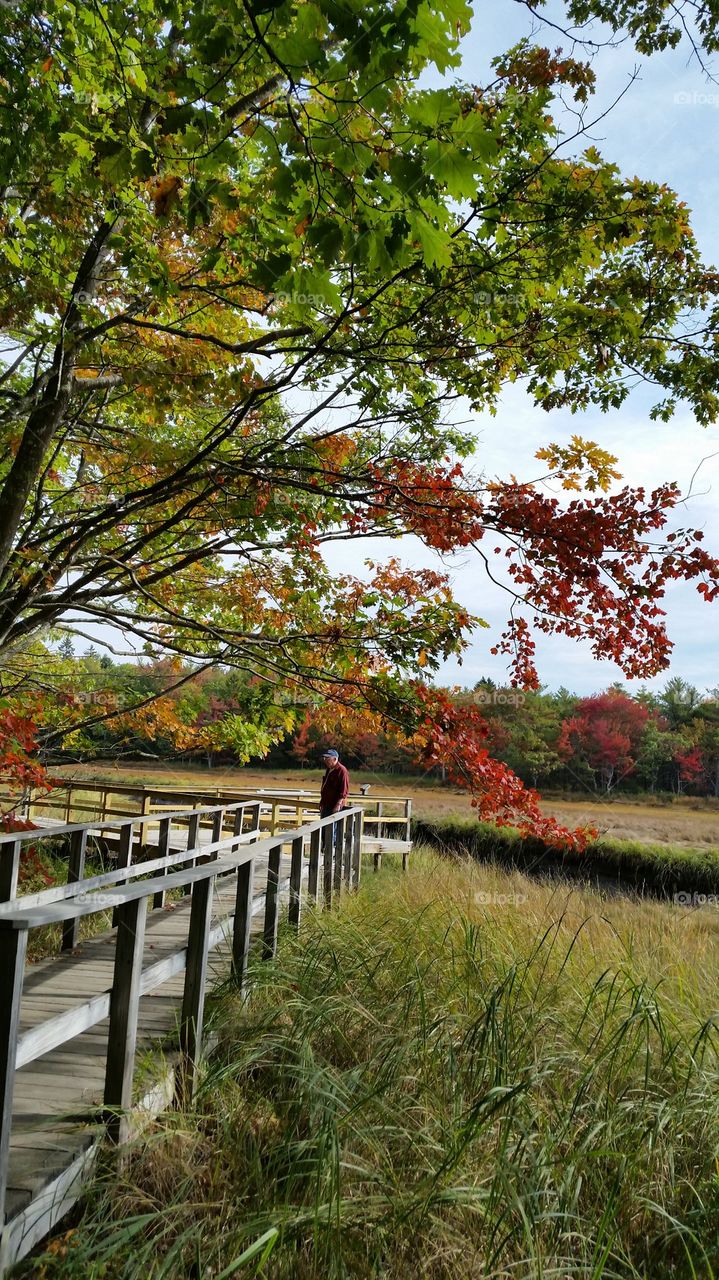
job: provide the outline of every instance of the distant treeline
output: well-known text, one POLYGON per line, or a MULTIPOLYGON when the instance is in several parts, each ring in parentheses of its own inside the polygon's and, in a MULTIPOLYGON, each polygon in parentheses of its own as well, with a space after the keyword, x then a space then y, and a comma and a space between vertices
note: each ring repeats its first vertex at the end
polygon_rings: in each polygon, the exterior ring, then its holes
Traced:
MULTIPOLYGON (((67 698, 88 717, 129 709, 160 692, 166 695, 147 709, 80 728, 54 759, 105 757, 173 759, 213 766, 247 761, 273 768, 319 765, 322 748, 332 743, 351 766, 381 773, 421 774, 409 744, 381 731, 366 717, 343 716, 335 722, 326 709, 279 707, 275 732, 258 736, 252 725, 267 721, 267 697, 276 695, 238 671, 214 669, 178 686, 178 664, 152 660, 118 663, 94 650, 78 658, 67 648, 63 656, 68 668, 67 698), (285 732, 283 724, 292 710, 296 723, 285 732)), ((471 701, 480 706, 488 726, 487 745, 492 755, 506 762, 527 784, 543 789, 664 792, 719 796, 719 690, 702 691, 676 676, 658 694, 642 689, 630 696, 619 684, 590 697, 580 697, 563 688, 556 691, 524 692, 483 681, 471 689, 453 691, 458 701, 471 701)))

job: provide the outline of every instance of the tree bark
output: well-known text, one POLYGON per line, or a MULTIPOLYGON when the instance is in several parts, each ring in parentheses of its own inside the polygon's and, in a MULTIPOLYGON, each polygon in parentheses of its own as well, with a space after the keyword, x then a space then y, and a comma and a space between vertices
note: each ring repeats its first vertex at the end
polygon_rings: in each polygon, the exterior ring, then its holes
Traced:
POLYGON ((76 276, 69 304, 61 325, 60 336, 55 348, 51 374, 40 403, 30 412, 17 452, 0 494, 0 572, 5 569, 12 552, 15 537, 34 484, 40 474, 45 455, 64 418, 71 396, 74 364, 76 357, 73 339, 83 323, 81 306, 94 298, 102 265, 107 252, 107 240, 118 225, 119 220, 105 221, 100 224, 86 250, 76 276))

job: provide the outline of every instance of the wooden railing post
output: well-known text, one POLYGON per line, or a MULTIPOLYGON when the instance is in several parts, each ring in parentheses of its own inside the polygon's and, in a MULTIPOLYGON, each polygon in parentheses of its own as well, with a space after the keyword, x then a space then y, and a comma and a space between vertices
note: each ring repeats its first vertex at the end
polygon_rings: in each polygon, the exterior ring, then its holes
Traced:
POLYGON ((13 841, 0 846, 0 902, 8 902, 17 896, 20 859, 22 845, 21 841, 13 841))
POLYGON ((234 978, 241 992, 245 987, 249 953, 252 916, 253 886, 254 863, 251 859, 238 867, 235 909, 233 927, 232 955, 234 978))
MULTIPOLYGON (((198 846, 199 827, 200 815, 197 813, 191 813, 188 824, 188 833, 186 847, 186 851, 190 851, 198 846)), ((183 888, 183 894, 188 897, 192 892, 192 884, 188 883, 183 888)), ((197 865, 197 858, 194 858, 184 865, 192 868, 197 865)))
POLYGON ((308 876, 308 896, 316 903, 318 899, 319 889, 319 869, 321 838, 321 830, 319 827, 312 830, 310 837, 310 850, 308 876))
POLYGON ((343 871, 343 877, 346 889, 348 890, 352 888, 352 858, 353 836, 355 821, 355 814, 347 816, 345 820, 344 829, 344 841, 342 853, 343 871))
MULTIPOLYGON (((119 846, 116 866, 118 870, 131 867, 132 857, 134 833, 134 822, 123 823, 120 831, 119 846)), ((119 908, 115 908, 113 915, 113 926, 118 925, 120 920, 119 908)), ((127 879, 118 883, 127 883, 127 879)))
MULTIPOLYGON (((170 830, 170 818, 161 818, 159 823, 158 846, 157 857, 162 858, 167 856, 169 848, 170 830)), ((166 896, 164 890, 160 890, 153 896, 153 908, 158 909, 164 906, 166 896)), ((166 867, 156 873, 163 877, 168 873, 166 867)))
POLYGON ((304 839, 301 835, 292 840, 291 862, 289 890, 289 902, 288 919, 291 926, 298 932, 300 924, 301 908, 301 892, 304 839))
POLYGON ((148 898, 144 896, 117 907, 118 924, 113 981, 111 993, 104 1098, 109 1136, 117 1143, 125 1142, 129 1135, 129 1112, 131 1108, 143 955, 148 898))
MULTIPOLYGON (((245 808, 244 804, 234 811, 233 834, 236 838, 243 834, 245 808)), ((239 840, 232 845, 232 853, 237 852, 240 843, 239 840)))
POLYGON ((323 897, 325 909, 330 909, 332 900, 334 824, 327 824, 322 829, 323 871, 323 897))
MULTIPOLYGON (((222 807, 215 810, 213 815, 212 830, 212 842, 215 843, 222 840, 224 823, 226 810, 222 807)), ((217 860, 219 851, 216 850, 210 856, 210 860, 217 860)))
POLYGON ((279 876, 282 845, 276 844, 270 848, 268 860, 268 869, 266 887, 266 895, 265 914, 263 934, 263 959, 272 959, 276 952, 279 915, 279 876))
POLYGON ((344 837, 346 821, 345 816, 340 816, 332 826, 333 835, 334 857, 333 890, 338 900, 341 896, 344 850, 344 837))
POLYGON ((251 822, 252 823, 251 830, 257 831, 259 835, 261 816, 261 802, 252 805, 250 811, 252 815, 251 822))
POLYGON ((0 1233, 5 1221, 5 1200, 7 1185, 19 1019, 27 943, 27 930, 0 929, 0 1233))
POLYGON ((214 876, 197 882, 194 887, 190 916, 186 968, 180 1029, 180 1045, 183 1056, 180 1077, 180 1098, 186 1105, 193 1097, 197 1079, 197 1067, 201 1055, 207 970, 209 933, 214 876))
MULTIPOLYGON (((68 884, 78 882, 83 878, 84 873, 87 839, 87 827, 72 833, 71 840, 67 880, 68 884)), ((62 933, 62 951, 73 950, 76 946, 79 933, 79 920, 76 916, 63 922, 62 933)))
POLYGON ((357 813, 355 817, 352 836, 352 882, 354 890, 359 887, 361 874, 361 852, 362 830, 362 813, 357 813))

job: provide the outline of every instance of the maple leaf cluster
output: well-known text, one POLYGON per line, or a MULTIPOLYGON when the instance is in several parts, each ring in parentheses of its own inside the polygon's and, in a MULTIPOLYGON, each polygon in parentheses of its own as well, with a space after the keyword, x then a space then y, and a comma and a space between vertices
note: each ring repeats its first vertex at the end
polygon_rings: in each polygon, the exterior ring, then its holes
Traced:
POLYGON ((583 851, 598 832, 589 826, 571 830, 541 811, 539 793, 529 788, 503 763, 492 758, 488 747, 489 727, 477 707, 457 704, 444 691, 417 684, 415 692, 420 712, 419 722, 413 741, 419 758, 429 766, 443 764, 449 780, 470 791, 472 804, 481 820, 488 820, 501 827, 511 826, 525 836, 534 836, 553 848, 583 851))
MULTIPOLYGON (((535 482, 508 481, 487 484, 484 491, 469 486, 460 463, 433 468, 405 463, 375 469, 374 507, 393 514, 432 548, 447 552, 478 544, 492 531, 506 540, 493 553, 504 558, 516 601, 507 629, 492 651, 510 657, 513 682, 524 688, 539 688, 532 630, 588 640, 595 658, 614 660, 628 676, 648 677, 667 666, 672 647, 660 602, 672 580, 697 580, 697 590, 709 603, 719 595, 719 560, 700 545, 704 534, 695 528, 666 531, 670 516, 682 497, 677 485, 669 482, 647 494, 643 487, 625 487, 612 495, 575 498, 564 507, 557 498, 540 490, 535 482), (517 609, 521 606, 531 613, 531 624, 517 609)), ((558 477, 575 488, 582 466, 590 464, 589 489, 605 489, 616 475, 613 456, 574 437, 571 448, 563 451, 553 446, 540 452, 558 477)))
MULTIPOLYGON (((21 712, 6 703, 2 708, 0 720, 0 779, 11 795, 30 789, 51 790, 54 784, 37 758, 38 738, 38 726, 41 710, 39 703, 32 705, 25 704, 21 712)), ((11 798, 11 807, 2 817, 14 820, 14 805, 11 798)), ((25 829, 14 827, 5 829, 25 829)))
MULTIPOLYGON (((667 667, 672 646, 666 630, 665 611, 659 604, 670 581, 698 579, 697 590, 710 602, 719 594, 719 560, 701 548, 701 530, 680 530, 666 533, 663 541, 653 542, 650 535, 663 531, 681 496, 676 484, 661 485, 647 497, 643 488, 626 487, 610 497, 573 500, 567 508, 529 484, 493 485, 486 510, 487 524, 510 539, 508 548, 495 550, 507 558, 509 574, 525 605, 533 611, 532 624, 541 632, 589 640, 595 658, 613 660, 630 677, 648 677, 667 667)), ((513 621, 494 652, 513 654, 515 680, 527 687, 538 687, 529 630, 524 619, 513 621)))

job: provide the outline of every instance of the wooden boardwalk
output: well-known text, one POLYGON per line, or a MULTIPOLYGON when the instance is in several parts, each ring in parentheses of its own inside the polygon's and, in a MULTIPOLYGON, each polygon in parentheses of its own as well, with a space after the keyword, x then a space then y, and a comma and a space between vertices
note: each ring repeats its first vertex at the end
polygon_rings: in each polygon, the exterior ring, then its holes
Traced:
MULTIPOLYGON (((22 1068, 17 1075, 14 1097, 6 1208, 8 1222, 0 1248, 0 1263, 23 1254, 45 1233, 48 1222, 57 1218, 64 1200, 74 1201, 78 1183, 104 1134, 102 1114, 109 1019, 105 1020, 22 1068)), ((114 935, 112 931, 81 943, 74 951, 30 966, 25 980, 20 1023, 20 1034, 112 988, 114 964, 114 935)), ((181 971, 141 998, 138 1025, 138 1055, 141 1061, 136 1096, 140 1108, 155 1112, 172 1101, 178 1041, 178 1021, 185 975, 181 971)), ((178 952, 187 942, 189 897, 148 915, 143 958, 143 970, 178 952)), ((228 937, 234 906, 236 876, 218 880, 213 902, 211 931, 222 934, 209 956, 209 984, 228 978, 229 969, 228 937)), ((253 934, 261 933, 267 874, 267 857, 257 859, 254 869, 253 934)), ((288 887, 289 858, 283 858, 280 885, 286 899, 288 887)))
MULTIPOLYGON (((5 1222, 0 1234, 0 1272, 24 1255, 58 1223, 76 1200, 107 1131, 105 1106, 109 1016, 103 1017, 78 1034, 69 1027, 95 1001, 107 1003, 115 978, 117 929, 112 929, 67 951, 26 967, 19 1012, 18 1045, 7 1166, 5 1222), (63 1015, 68 1019, 68 1038, 36 1057, 45 1025, 63 1015)), ((349 832, 356 832, 357 881, 359 876, 360 826, 349 826, 339 828, 342 854, 333 856, 331 830, 321 834, 318 821, 308 848, 294 831, 294 846, 277 833, 272 851, 258 829, 232 838, 220 835, 195 828, 197 851, 214 840, 213 855, 225 871, 204 883, 214 886, 206 941, 208 986, 230 976, 238 874, 227 869, 226 849, 245 862, 252 849, 251 934, 261 934, 267 951, 267 920, 274 910, 272 926, 276 939, 277 924, 290 899, 291 848, 302 853, 301 882, 308 882, 315 848, 313 897, 328 900, 351 880, 349 832), (331 836, 323 845, 324 863, 318 866, 321 835, 331 836), (268 913, 268 884, 273 898, 268 913)), ((185 994, 189 920, 194 896, 187 895, 147 914, 137 1006, 137 1062, 133 1091, 136 1123, 170 1105, 175 1096, 181 1011, 185 994), (155 980, 167 971, 161 985, 155 980)), ((406 861, 406 842, 371 840, 365 848, 379 868, 382 852, 396 848, 406 861)), ((293 889, 294 925, 298 924, 300 893, 293 889)), ((0 921, 13 902, 0 906, 0 921)), ((156 890, 160 880, 140 882, 156 890)), ((170 844, 168 859, 180 852, 170 844)), ((68 910, 67 898, 55 911, 68 910)))

